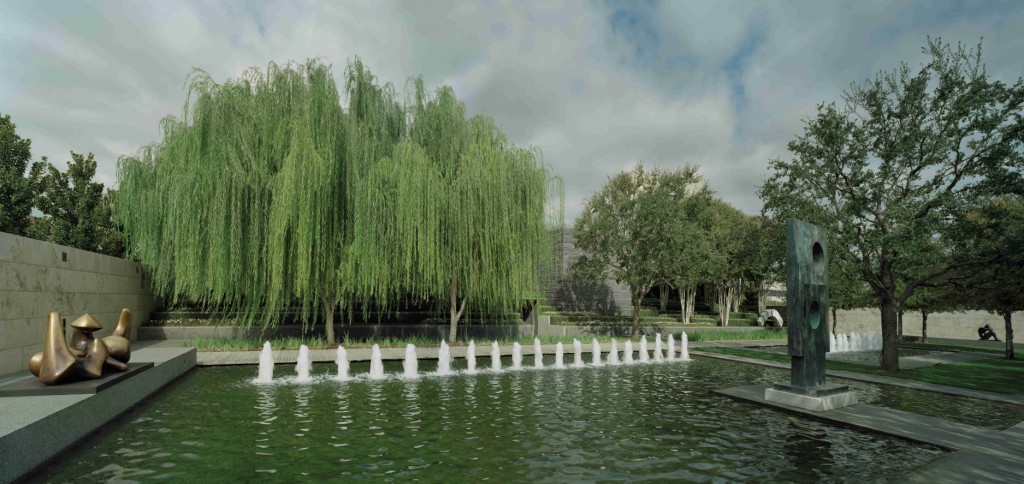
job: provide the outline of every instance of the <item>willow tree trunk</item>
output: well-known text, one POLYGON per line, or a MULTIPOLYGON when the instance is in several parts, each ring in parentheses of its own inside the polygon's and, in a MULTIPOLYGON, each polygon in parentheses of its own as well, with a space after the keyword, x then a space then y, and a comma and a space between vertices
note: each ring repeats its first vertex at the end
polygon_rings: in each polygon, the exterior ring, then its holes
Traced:
POLYGON ((898 309, 895 301, 890 297, 883 295, 880 299, 881 321, 883 341, 883 346, 881 354, 881 369, 887 371, 899 371, 898 348, 900 339, 898 332, 898 309))
POLYGON ((333 346, 335 342, 334 321, 334 312, 340 301, 340 298, 335 297, 325 310, 325 332, 327 344, 333 346))
POLYGON ((927 310, 921 309, 922 317, 922 324, 921 339, 922 343, 926 342, 927 338, 927 320, 928 314, 927 310))
POLYGON ((449 342, 455 343, 457 336, 457 325, 465 308, 466 300, 464 296, 460 304, 457 298, 457 292, 455 284, 450 284, 450 317, 449 342))
POLYGON ((1013 331, 1011 319, 1012 315, 1012 311, 1008 309, 1003 311, 1003 315, 1005 326, 1005 354, 1007 359, 1014 359, 1013 336, 1013 331))

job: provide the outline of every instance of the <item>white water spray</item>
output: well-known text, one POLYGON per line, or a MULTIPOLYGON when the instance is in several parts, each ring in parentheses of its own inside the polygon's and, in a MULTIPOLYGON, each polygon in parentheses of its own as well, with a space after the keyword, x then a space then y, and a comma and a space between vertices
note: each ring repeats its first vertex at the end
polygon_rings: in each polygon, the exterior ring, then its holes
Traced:
POLYGON ((564 360, 564 351, 563 344, 559 341, 556 345, 555 362, 554 367, 560 369, 564 367, 563 358, 564 360))
POLYGON ((666 358, 667 361, 672 361, 676 359, 676 355, 674 338, 672 334, 670 333, 667 340, 668 342, 666 358))
POLYGON ((445 376, 450 375, 451 371, 451 362, 450 349, 446 342, 442 340, 438 352, 438 364, 437 371, 438 375, 445 376))
POLYGON ((534 367, 538 369, 543 368, 543 353, 541 343, 539 338, 535 338, 534 343, 534 367))
POLYGON ((689 361, 690 359, 688 352, 688 336, 686 332, 682 332, 680 342, 681 349, 680 352, 680 359, 683 361, 689 361))
POLYGON ((592 362, 593 366, 602 366, 603 364, 601 358, 601 348, 599 343, 596 338, 592 338, 592 362))
POLYGON ((296 365, 296 371, 298 375, 296 381, 303 383, 310 381, 310 376, 311 360, 308 346, 305 345, 301 345, 299 351, 298 359, 296 365))
POLYGON ((258 383, 271 383, 273 376, 274 359, 269 341, 266 341, 260 354, 258 375, 256 381, 258 383))
POLYGON ((632 343, 630 340, 626 340, 624 344, 623 359, 624 364, 630 365, 634 363, 632 343))
POLYGON ((474 374, 476 371, 476 365, 475 344, 472 339, 467 347, 466 354, 467 368, 466 372, 469 374, 474 374))
POLYGON ((610 349, 607 361, 608 365, 619 365, 618 350, 617 343, 614 337, 611 341, 610 349))
POLYGON ((582 349, 581 342, 577 339, 573 339, 574 353, 574 367, 579 368, 583 368, 584 364, 582 356, 582 349))
POLYGON ((661 334, 657 332, 656 336, 654 353, 653 357, 653 361, 658 362, 662 362, 663 360, 662 347, 662 343, 661 334))
POLYGON ((380 347, 375 343, 372 348, 371 357, 371 362, 369 376, 370 379, 377 380, 384 378, 384 373, 380 347))
POLYGON ((640 342, 639 357, 639 363, 646 363, 650 362, 647 347, 647 342, 646 337, 647 336, 643 335, 640 342))
POLYGON ((335 362, 338 368, 337 380, 341 381, 349 380, 349 363, 346 350, 340 344, 337 350, 335 362))
POLYGON ((405 357, 403 362, 404 376, 407 379, 413 379, 418 378, 418 360, 415 346, 412 344, 408 344, 406 348, 405 357))
POLYGON ((521 343, 515 342, 513 343, 512 364, 512 370, 518 370, 522 369, 522 361, 523 357, 521 343))
POLYGON ((496 340, 492 342, 491 359, 491 370, 494 372, 501 372, 500 348, 496 340))

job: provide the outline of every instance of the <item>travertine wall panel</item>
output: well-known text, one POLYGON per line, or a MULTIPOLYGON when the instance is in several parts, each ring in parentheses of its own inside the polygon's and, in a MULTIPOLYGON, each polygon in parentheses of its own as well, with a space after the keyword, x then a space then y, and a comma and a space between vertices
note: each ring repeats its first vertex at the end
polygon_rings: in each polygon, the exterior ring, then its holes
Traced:
MULTIPOLYGON (((154 304, 149 281, 145 276, 140 264, 126 260, 0 232, 0 375, 27 369, 27 361, 34 353, 41 351, 48 313, 57 310, 68 323, 84 313, 91 313, 105 328, 96 334, 101 337, 111 333, 122 308, 126 307, 133 311, 133 329, 147 321, 154 304)), ((136 331, 131 335, 135 339, 136 331)))
MULTIPOLYGON (((1002 316, 982 311, 966 311, 962 312, 940 313, 928 314, 927 333, 929 337, 960 339, 977 339, 977 328, 989 324, 1000 338, 1004 338, 1004 322, 1002 316)), ((881 318, 879 309, 859 309, 861 310, 837 311, 836 316, 837 321, 836 330, 841 333, 860 332, 881 332, 881 318)), ((907 336, 922 336, 922 318, 920 312, 908 312, 903 315, 903 334, 907 336)), ((1024 322, 1024 312, 1013 313, 1012 320, 1024 322)))

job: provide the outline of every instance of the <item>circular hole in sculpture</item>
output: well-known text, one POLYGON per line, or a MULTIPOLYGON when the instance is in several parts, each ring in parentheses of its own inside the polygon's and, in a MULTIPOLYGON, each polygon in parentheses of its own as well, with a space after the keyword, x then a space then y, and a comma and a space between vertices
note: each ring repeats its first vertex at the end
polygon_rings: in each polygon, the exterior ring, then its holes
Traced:
POLYGON ((817 329, 820 324, 821 317, 819 305, 817 301, 813 301, 810 306, 808 313, 808 321, 812 329, 817 329))

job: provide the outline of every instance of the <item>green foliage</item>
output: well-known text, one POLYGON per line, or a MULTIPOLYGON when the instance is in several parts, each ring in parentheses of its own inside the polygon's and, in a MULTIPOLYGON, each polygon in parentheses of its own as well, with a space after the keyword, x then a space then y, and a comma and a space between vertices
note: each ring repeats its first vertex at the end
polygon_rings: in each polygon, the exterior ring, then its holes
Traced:
POLYGON ((703 330, 687 333, 689 342, 733 341, 738 341, 787 340, 787 335, 786 331, 782 330, 758 329, 760 330, 746 331, 703 330))
POLYGON ((31 140, 19 137, 16 132, 16 126, 9 115, 0 116, 0 231, 23 236, 29 235, 30 217, 36 191, 36 184, 43 168, 43 163, 31 163, 31 140))
POLYGON ((844 93, 845 107, 822 103, 816 116, 806 122, 804 133, 788 145, 796 158, 769 162, 774 172, 760 191, 765 213, 776 219, 798 218, 827 228, 830 238, 831 256, 841 268, 869 285, 882 311, 883 368, 897 370, 897 312, 919 286, 932 284, 953 272, 977 267, 983 260, 970 253, 951 254, 945 241, 961 235, 964 215, 982 199, 991 195, 992 185, 986 185, 987 174, 1017 170, 1024 164, 1022 114, 1024 110, 1024 79, 1011 86, 987 79, 979 49, 969 51, 930 40, 925 52, 932 59, 915 74, 905 64, 893 72, 882 73, 844 93))
POLYGON ((601 190, 590 198, 575 223, 574 234, 576 247, 583 253, 574 264, 573 271, 584 280, 599 281, 609 277, 630 287, 634 309, 633 335, 637 332, 642 299, 653 286, 678 274, 667 274, 665 263, 676 257, 675 248, 669 241, 674 240, 683 244, 688 244, 687 236, 694 233, 693 226, 678 222, 682 214, 700 214, 699 206, 707 203, 710 194, 693 166, 685 166, 674 171, 648 170, 639 163, 632 171, 621 173, 611 178, 601 190))
POLYGON ((124 257, 124 246, 120 233, 114 225, 111 210, 111 191, 104 192, 103 184, 94 181, 97 165, 92 153, 85 156, 72 151, 67 171, 63 173, 44 159, 45 172, 40 176, 35 204, 44 216, 34 221, 29 233, 37 239, 119 257, 124 257))
POLYGON ((404 109, 390 84, 381 86, 357 58, 344 70, 348 109, 344 110, 329 67, 313 60, 303 65, 269 65, 265 72, 250 68, 240 79, 218 84, 200 70, 189 78, 189 96, 182 119, 167 118, 162 122, 163 140, 119 161, 120 190, 115 208, 135 253, 153 272, 155 290, 173 302, 183 300, 244 312, 248 323, 275 324, 274 315, 298 305, 303 321, 310 323, 316 310, 326 313, 328 343, 333 342, 333 314, 339 303, 388 308, 403 299, 452 302, 452 336, 468 300, 477 313, 518 311, 522 297, 538 293, 537 268, 547 240, 545 208, 555 182, 541 164, 539 152, 514 147, 488 117, 465 118, 465 109, 447 86, 428 96, 416 80, 416 105, 404 109))

